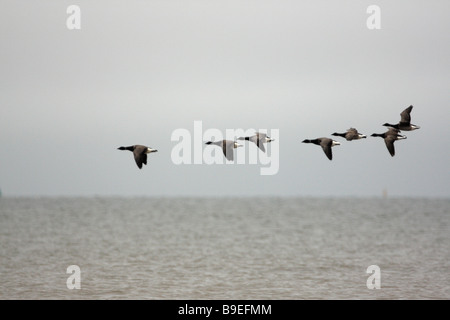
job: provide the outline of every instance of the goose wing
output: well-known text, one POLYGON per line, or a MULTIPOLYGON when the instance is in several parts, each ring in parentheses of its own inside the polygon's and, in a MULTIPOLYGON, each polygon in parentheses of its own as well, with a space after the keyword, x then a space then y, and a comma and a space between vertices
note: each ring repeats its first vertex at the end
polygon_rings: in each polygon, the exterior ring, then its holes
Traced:
POLYGON ((261 138, 261 137, 258 139, 256 143, 259 148, 264 152, 265 152, 264 141, 265 143, 265 138, 266 138, 264 134, 264 137, 261 138))
POLYGON ((136 147, 133 153, 137 166, 141 169, 143 164, 147 165, 147 160, 146 147, 136 147))
POLYGON ((266 151, 265 148, 264 143, 266 140, 267 134, 265 133, 256 132, 256 136, 255 136, 257 139, 256 143, 259 148, 264 152, 266 151))
POLYGON ((324 152, 329 160, 332 160, 332 140, 330 139, 321 139, 321 140, 320 144, 324 152))
POLYGON ((400 114, 401 118, 400 123, 403 124, 409 125, 411 120, 411 118, 410 114, 412 110, 413 106, 412 105, 407 108, 400 114))
POLYGON ((233 152, 234 146, 234 141, 223 141, 222 148, 224 154, 227 160, 232 161, 234 160, 233 152))
POLYGON ((395 143, 396 137, 397 136, 392 135, 388 135, 384 140, 387 148, 391 156, 394 156, 395 154, 394 141, 395 143))

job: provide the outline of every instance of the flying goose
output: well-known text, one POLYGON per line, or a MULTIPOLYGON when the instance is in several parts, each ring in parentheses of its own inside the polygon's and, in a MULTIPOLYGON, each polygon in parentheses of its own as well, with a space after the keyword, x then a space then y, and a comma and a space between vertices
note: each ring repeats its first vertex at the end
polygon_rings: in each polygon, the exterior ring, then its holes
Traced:
POLYGON ((254 135, 250 137, 239 137, 238 140, 246 140, 255 143, 264 153, 265 151, 264 143, 268 143, 272 141, 274 141, 274 139, 270 138, 266 133, 262 133, 256 132, 255 135, 254 135))
POLYGON ((358 140, 364 138, 368 137, 367 136, 360 133, 355 128, 351 128, 346 131, 348 132, 342 133, 338 133, 336 132, 331 135, 336 136, 344 137, 347 141, 355 140, 358 140))
POLYGON ((411 118, 410 114, 413 108, 413 106, 411 105, 403 111, 401 112, 400 117, 401 115, 401 120, 396 124, 392 124, 386 123, 382 125, 384 126, 391 127, 400 130, 406 131, 410 131, 415 130, 420 128, 420 126, 415 125, 411 123, 411 118))
POLYGON ((122 146, 117 149, 119 150, 127 150, 132 151, 137 165, 141 170, 143 164, 147 165, 147 155, 148 153, 157 152, 158 150, 150 148, 146 146, 142 145, 134 145, 126 147, 122 146))
POLYGON ((332 160, 332 150, 331 148, 336 145, 340 145, 340 143, 339 142, 329 138, 327 138, 321 137, 323 138, 312 139, 314 140, 306 139, 301 142, 306 143, 314 143, 312 144, 320 145, 325 153, 329 160, 332 160))
POLYGON ((392 157, 395 155, 394 141, 399 140, 406 139, 407 137, 399 134, 400 130, 393 128, 389 128, 385 133, 379 134, 375 133, 370 136, 376 137, 380 137, 384 139, 387 148, 392 157))
POLYGON ((239 147, 243 147, 235 141, 227 140, 222 140, 215 142, 209 141, 204 144, 208 145, 212 144, 221 147, 224 154, 227 160, 232 161, 234 160, 233 151, 233 149, 239 147))

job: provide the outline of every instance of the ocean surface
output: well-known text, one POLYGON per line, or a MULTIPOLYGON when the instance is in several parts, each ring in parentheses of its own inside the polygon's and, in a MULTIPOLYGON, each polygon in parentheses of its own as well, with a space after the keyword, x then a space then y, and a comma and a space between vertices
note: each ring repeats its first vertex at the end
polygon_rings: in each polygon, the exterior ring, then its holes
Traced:
POLYGON ((50 198, 4 198, 0 198, 0 299, 231 299, 290 299, 450 299, 450 199, 316 198, 50 198), (373 265, 378 266, 379 273, 368 273, 367 268, 373 265), (79 273, 68 272, 68 266, 79 266, 79 273), (367 283, 376 284, 375 275, 380 288, 369 289, 367 283), (68 283, 80 285, 80 289, 70 289, 68 283))

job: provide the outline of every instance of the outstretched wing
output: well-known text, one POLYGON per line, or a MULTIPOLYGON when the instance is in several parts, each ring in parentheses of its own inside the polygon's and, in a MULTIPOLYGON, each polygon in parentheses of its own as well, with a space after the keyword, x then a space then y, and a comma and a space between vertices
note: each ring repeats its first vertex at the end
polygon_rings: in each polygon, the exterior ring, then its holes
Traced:
POLYGON ((332 160, 332 141, 330 140, 329 142, 327 141, 322 140, 320 143, 320 144, 322 148, 329 160, 332 160))
POLYGON ((332 150, 330 146, 322 146, 322 148, 329 160, 332 160, 332 150))
POLYGON ((266 151, 264 146, 264 142, 266 142, 266 140, 267 134, 265 133, 256 132, 255 139, 255 141, 254 141, 259 148, 264 152, 266 151))
POLYGON ((412 105, 407 108, 400 114, 401 118, 400 123, 405 124, 410 124, 411 118, 410 114, 412 110, 413 106, 412 105))
POLYGON ((134 153, 134 157, 137 165, 139 168, 140 169, 142 168, 143 164, 147 165, 147 154, 145 153, 145 149, 135 149, 134 153))
POLYGON ((222 146, 222 149, 225 156, 227 160, 232 161, 234 160, 233 152, 234 142, 232 143, 228 143, 224 142, 222 146))
POLYGON ((395 143, 396 138, 397 137, 393 135, 389 135, 384 139, 387 148, 391 156, 394 156, 395 154, 394 141, 395 143))
POLYGON ((259 148, 264 152, 265 152, 265 149, 264 144, 266 136, 265 135, 261 138, 260 136, 256 143, 259 148))

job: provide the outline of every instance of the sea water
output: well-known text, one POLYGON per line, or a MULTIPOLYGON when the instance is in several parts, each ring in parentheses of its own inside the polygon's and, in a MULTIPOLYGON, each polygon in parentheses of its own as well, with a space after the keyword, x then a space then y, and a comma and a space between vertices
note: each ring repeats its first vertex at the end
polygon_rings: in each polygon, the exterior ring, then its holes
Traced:
POLYGON ((0 202, 0 299, 274 299, 450 299, 450 199, 403 198, 394 199, 372 198, 103 198, 13 198, 3 197, 0 202), (378 266, 378 287, 370 288, 370 266, 378 266), (73 273, 69 266, 77 266, 80 272, 73 273), (74 288, 75 279, 79 287, 74 288))

